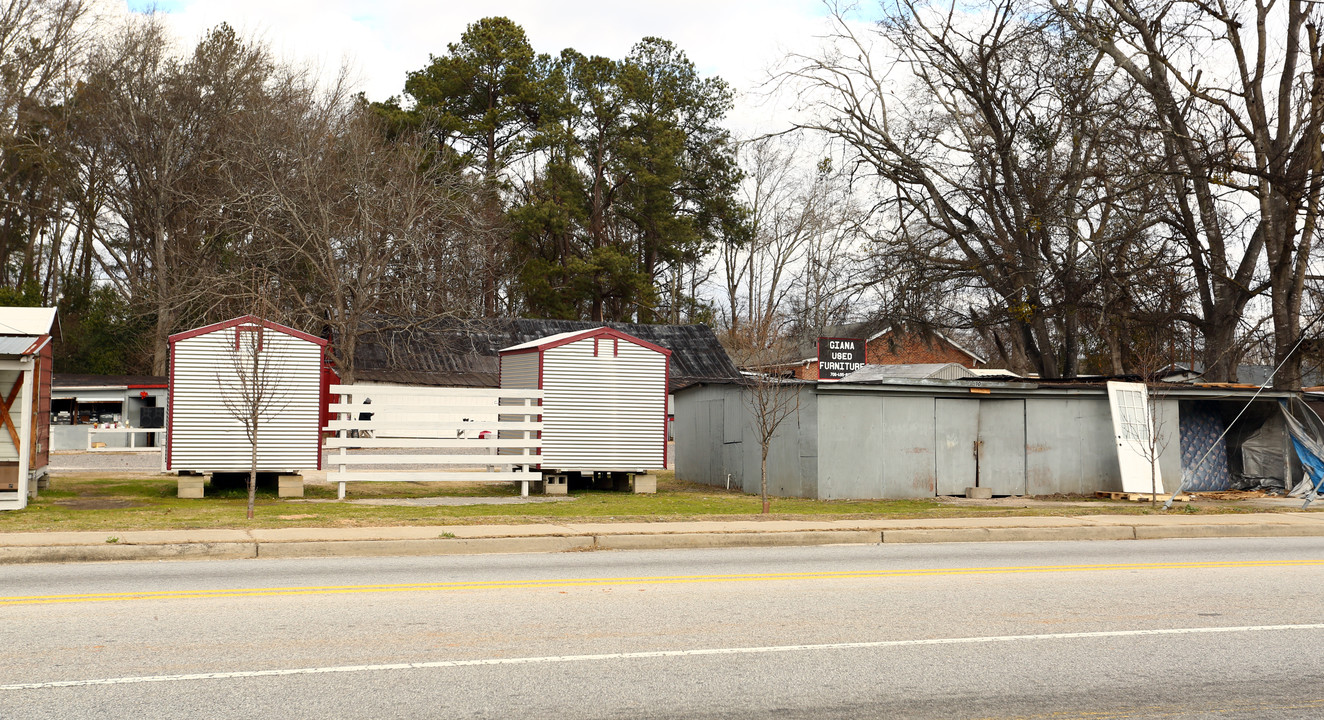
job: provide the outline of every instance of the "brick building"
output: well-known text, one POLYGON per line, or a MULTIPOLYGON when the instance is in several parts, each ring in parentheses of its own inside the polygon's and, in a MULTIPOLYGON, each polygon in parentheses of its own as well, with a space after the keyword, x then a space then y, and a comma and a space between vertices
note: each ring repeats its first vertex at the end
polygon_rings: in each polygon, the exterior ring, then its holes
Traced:
MULTIPOLYGON (((872 365, 895 365, 956 363, 971 369, 987 366, 987 360, 940 333, 923 334, 898 331, 888 327, 869 333, 871 323, 858 323, 827 328, 823 331, 823 337, 866 338, 865 363, 872 365)), ((798 360, 782 366, 792 370, 796 378, 818 380, 818 364, 816 338, 808 338, 797 350, 798 360)))

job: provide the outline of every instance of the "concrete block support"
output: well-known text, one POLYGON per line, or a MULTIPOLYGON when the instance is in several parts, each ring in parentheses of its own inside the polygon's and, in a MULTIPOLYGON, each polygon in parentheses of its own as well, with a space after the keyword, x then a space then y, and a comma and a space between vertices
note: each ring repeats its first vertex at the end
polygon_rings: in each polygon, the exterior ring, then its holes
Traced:
POLYGON ((282 475, 278 476, 278 497, 304 497, 304 484, 303 475, 282 475))
POLYGON ((568 476, 564 474, 545 474, 541 483, 541 493, 548 495, 568 495, 568 476))
POLYGON ((178 476, 177 497, 197 499, 204 497, 204 489, 206 481, 205 476, 183 475, 178 476))
POLYGON ((632 488, 632 492, 636 494, 655 494, 657 490, 657 483, 656 476, 651 474, 633 474, 631 482, 632 488))

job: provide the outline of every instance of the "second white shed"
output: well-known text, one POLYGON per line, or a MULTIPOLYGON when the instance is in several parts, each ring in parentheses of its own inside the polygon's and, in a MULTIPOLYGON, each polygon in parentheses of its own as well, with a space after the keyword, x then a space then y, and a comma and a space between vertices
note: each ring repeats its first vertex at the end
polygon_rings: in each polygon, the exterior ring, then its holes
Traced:
POLYGON ((321 376, 326 340, 253 316, 244 316, 171 336, 166 470, 205 472, 230 472, 249 471, 252 444, 237 410, 248 407, 244 395, 259 384, 267 400, 258 401, 258 471, 286 473, 321 468, 320 419, 326 403, 321 376))
POLYGON ((640 473, 667 467, 667 431, 669 364, 671 351, 614 329, 605 327, 559 334, 500 350, 500 386, 505 389, 543 389, 542 467, 545 472, 619 472, 640 473))

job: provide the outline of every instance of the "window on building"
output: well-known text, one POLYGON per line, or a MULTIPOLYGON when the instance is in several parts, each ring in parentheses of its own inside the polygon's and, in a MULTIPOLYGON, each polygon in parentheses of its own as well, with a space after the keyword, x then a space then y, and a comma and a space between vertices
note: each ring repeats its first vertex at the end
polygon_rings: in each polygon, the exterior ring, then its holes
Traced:
POLYGON ((124 422, 122 401, 81 401, 75 398, 51 399, 51 425, 73 425, 124 422))

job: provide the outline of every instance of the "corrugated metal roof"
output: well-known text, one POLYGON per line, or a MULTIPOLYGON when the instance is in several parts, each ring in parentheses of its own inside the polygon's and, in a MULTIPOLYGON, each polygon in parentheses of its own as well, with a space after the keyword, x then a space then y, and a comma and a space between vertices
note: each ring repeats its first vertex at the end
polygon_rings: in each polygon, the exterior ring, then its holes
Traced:
POLYGON ((56 313, 56 308, 39 307, 0 307, 0 333, 16 335, 27 335, 36 336, 49 334, 53 325, 56 313))
POLYGON ((162 376, 136 375, 107 375, 54 373, 52 383, 52 387, 123 387, 143 385, 153 385, 166 386, 169 378, 162 376))
POLYGON ((354 359, 356 377, 367 380, 423 385, 497 387, 499 374, 499 350, 561 334, 582 332, 605 326, 620 331, 671 351, 671 386, 675 389, 695 382, 739 380, 740 374, 711 329, 704 325, 645 325, 624 323, 500 318, 483 320, 444 319, 427 323, 395 324, 383 319, 376 322, 378 329, 369 330, 358 338, 354 359))
MULTIPOLYGON (((1271 379, 1276 368, 1270 365, 1238 364, 1237 369, 1238 382, 1256 386, 1265 386, 1271 384, 1271 379)), ((1324 372, 1318 367, 1312 367, 1312 363, 1304 362, 1302 369, 1302 376, 1303 386, 1309 387, 1321 384, 1324 379, 1324 372)), ((1204 365, 1201 361, 1193 363, 1174 363, 1166 369, 1169 374, 1176 374, 1182 370, 1189 369, 1191 373, 1197 376, 1196 383, 1201 381, 1197 378, 1204 373, 1204 365)))
POLYGON ((924 364, 866 365, 842 378, 842 382, 856 382, 890 378, 939 379, 952 380, 975 377, 968 369, 957 363, 930 363, 924 364))
POLYGON ((572 330, 574 331, 563 332, 537 339, 514 346, 501 349, 501 352, 521 350, 546 345, 584 333, 584 330, 572 330))
POLYGON ((22 355, 37 342, 40 336, 32 336, 6 335, 0 337, 0 355, 22 355))

